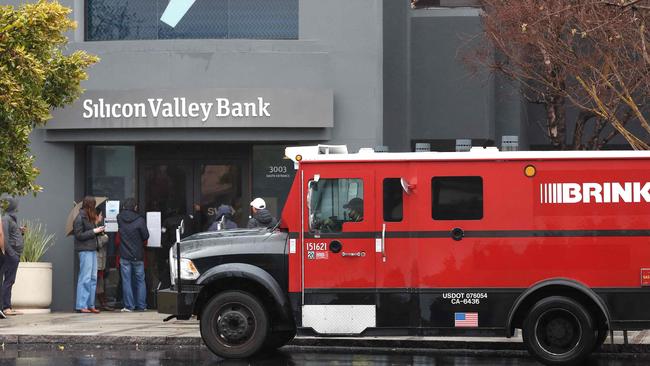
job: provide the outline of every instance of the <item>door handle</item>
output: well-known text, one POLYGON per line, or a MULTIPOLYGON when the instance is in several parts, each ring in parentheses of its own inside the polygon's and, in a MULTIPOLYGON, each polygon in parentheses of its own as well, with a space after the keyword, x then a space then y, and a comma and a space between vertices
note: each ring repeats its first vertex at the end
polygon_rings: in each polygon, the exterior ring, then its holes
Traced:
POLYGON ((342 252, 341 255, 343 257, 365 257, 366 254, 365 251, 360 251, 358 252, 350 252, 352 253, 342 252))
POLYGON ((453 240, 458 241, 462 240, 464 236, 464 230, 461 228, 453 228, 451 232, 451 236, 453 240))

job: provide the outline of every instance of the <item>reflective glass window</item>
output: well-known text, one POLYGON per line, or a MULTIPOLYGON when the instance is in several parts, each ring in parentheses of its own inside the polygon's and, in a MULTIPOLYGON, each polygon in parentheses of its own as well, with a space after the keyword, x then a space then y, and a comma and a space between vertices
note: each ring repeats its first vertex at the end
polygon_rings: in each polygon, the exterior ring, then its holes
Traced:
POLYGON ((173 28, 160 19, 170 3, 170 0, 86 0, 86 41, 123 40, 184 39, 298 39, 298 0, 196 0, 186 12, 177 15, 181 18, 173 28))

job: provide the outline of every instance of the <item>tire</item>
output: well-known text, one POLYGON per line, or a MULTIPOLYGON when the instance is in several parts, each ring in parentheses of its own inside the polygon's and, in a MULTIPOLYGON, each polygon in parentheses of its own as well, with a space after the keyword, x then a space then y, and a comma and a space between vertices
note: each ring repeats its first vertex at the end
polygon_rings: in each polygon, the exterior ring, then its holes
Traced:
POLYGON ((524 322, 522 336, 528 351, 539 361, 547 365, 574 365, 579 363, 590 354, 594 346, 596 332, 592 318, 587 310, 581 304, 570 298, 557 296, 553 296, 541 300, 534 305, 529 312, 524 322))
POLYGON ((296 332, 294 329, 290 331, 279 331, 270 333, 264 346, 264 350, 270 351, 275 350, 282 347, 292 340, 295 336, 296 332))
POLYGON ((203 310, 200 322, 200 329, 202 338, 207 347, 218 356, 225 358, 246 358, 252 356, 263 348, 269 332, 269 326, 268 315, 261 302, 254 296, 248 293, 240 291, 227 291, 217 295, 210 300, 203 310))

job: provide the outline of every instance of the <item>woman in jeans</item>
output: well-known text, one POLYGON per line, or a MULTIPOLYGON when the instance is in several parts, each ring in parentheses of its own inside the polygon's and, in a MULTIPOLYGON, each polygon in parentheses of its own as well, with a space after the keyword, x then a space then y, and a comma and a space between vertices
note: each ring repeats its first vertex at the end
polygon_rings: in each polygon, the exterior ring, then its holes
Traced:
POLYGON ((98 245, 97 236, 104 232, 104 226, 97 227, 98 217, 95 209, 96 205, 95 198, 90 196, 86 196, 83 201, 81 210, 73 222, 75 251, 78 253, 80 266, 76 294, 76 303, 75 308, 77 312, 86 313, 99 313, 100 311, 95 308, 95 296, 97 280, 97 255, 98 245))

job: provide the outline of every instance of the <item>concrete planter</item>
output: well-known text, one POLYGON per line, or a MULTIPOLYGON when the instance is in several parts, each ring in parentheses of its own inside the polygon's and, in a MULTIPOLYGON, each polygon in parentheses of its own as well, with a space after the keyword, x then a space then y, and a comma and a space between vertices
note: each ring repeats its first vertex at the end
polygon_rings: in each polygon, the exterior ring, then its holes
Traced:
POLYGON ((52 300, 52 263, 30 262, 20 262, 12 292, 12 307, 15 309, 27 314, 35 314, 50 313, 50 307, 52 300))

